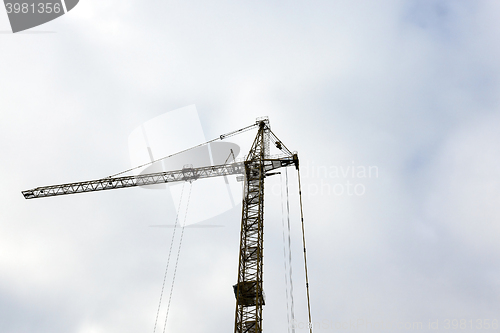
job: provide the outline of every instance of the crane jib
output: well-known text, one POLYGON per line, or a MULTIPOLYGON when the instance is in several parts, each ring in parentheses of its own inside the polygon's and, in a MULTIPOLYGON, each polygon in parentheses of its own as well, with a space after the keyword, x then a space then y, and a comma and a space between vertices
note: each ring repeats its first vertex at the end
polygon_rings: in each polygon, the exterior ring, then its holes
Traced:
MULTIPOLYGON (((115 177, 111 177, 95 180, 47 186, 39 187, 21 192, 26 199, 38 198, 97 191, 159 184, 186 181, 193 181, 199 179, 233 175, 244 175, 245 171, 244 162, 196 168, 187 167, 181 170, 162 172, 135 176, 115 177)), ((278 168, 288 166, 292 164, 298 165, 298 159, 295 155, 291 157, 285 157, 264 160, 264 173, 278 168)))

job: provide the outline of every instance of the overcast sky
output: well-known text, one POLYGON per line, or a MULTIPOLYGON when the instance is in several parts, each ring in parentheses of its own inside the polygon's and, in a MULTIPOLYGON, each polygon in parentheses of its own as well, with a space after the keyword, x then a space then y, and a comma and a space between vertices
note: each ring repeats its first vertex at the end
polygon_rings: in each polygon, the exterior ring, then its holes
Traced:
MULTIPOLYGON (((500 319, 500 146, 500 1, 248 1, 184 1, 82 0, 69 14, 23 33, 11 34, 6 11, 0 10, 0 270, 0 331, 7 333, 112 333, 153 332, 172 229, 148 226, 175 222, 175 207, 170 192, 135 188, 25 201, 20 191, 40 186, 105 177, 130 168, 128 137, 141 124, 166 112, 195 103, 206 139, 252 124, 258 116, 269 116, 273 131, 292 150, 300 152, 312 312, 315 332, 356 331, 384 332, 415 331, 445 331, 454 319, 467 321, 462 331, 480 331, 479 326, 500 319), (422 329, 405 329, 409 324, 422 323, 422 329), (386 326, 367 327, 368 322, 386 326)), ((206 222, 226 227, 185 230, 167 326, 167 332, 232 332, 234 323, 234 298, 232 287, 237 278, 239 232, 241 205, 206 222)), ((287 332, 280 197, 270 189, 280 187, 279 176, 266 179, 265 282, 264 332, 287 332)), ((307 322, 296 172, 290 167, 289 175, 296 322, 307 322)))

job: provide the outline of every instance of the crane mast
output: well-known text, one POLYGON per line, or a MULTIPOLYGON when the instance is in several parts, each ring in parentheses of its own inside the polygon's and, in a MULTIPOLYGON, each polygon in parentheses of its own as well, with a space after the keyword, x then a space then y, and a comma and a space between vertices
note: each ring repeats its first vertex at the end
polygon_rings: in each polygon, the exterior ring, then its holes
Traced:
POLYGON ((242 204, 242 216, 240 238, 239 265, 238 270, 238 282, 234 287, 236 296, 235 333, 260 333, 262 329, 262 307, 265 303, 263 289, 263 229, 264 197, 264 181, 265 175, 264 162, 269 153, 269 129, 265 122, 261 122, 258 132, 247 158, 244 163, 245 171, 244 197, 242 204))
POLYGON ((231 175, 244 175, 244 193, 242 203, 242 213, 240 239, 238 274, 237 282, 233 287, 236 301, 234 333, 262 333, 262 308, 265 303, 265 296, 263 290, 263 248, 264 214, 264 178, 275 173, 269 171, 293 165, 298 169, 299 162, 297 154, 290 152, 271 130, 267 119, 259 119, 255 124, 219 137, 221 140, 236 133, 258 126, 258 131, 248 155, 243 162, 235 162, 222 165, 194 168, 188 165, 181 170, 170 171, 133 176, 117 177, 109 177, 96 180, 39 187, 21 192, 28 199, 123 188, 184 181, 190 181, 206 178, 231 175), (271 157, 269 153, 271 141, 283 153, 278 156, 271 157))

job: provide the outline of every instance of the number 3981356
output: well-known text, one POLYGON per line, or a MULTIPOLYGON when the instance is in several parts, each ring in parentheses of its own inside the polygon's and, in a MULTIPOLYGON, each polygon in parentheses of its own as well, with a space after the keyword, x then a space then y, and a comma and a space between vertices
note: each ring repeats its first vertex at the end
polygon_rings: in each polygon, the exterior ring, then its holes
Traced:
POLYGON ((37 13, 41 14, 44 13, 48 14, 53 13, 59 14, 62 10, 60 3, 40 3, 36 4, 32 3, 31 4, 25 3, 6 3, 5 5, 8 14, 13 13, 37 13))

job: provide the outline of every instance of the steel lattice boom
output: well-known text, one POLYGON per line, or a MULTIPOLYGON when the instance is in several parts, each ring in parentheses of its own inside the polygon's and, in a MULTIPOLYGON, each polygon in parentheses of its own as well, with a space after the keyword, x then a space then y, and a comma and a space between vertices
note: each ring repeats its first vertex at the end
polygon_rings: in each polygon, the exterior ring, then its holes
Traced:
MULTIPOLYGON (((222 176, 244 174, 244 163, 233 163, 223 165, 195 168, 184 168, 181 170, 162 172, 142 175, 121 177, 110 177, 97 180, 79 182, 48 186, 39 187, 29 190, 21 191, 26 199, 46 197, 71 194, 132 187, 184 181, 191 181, 199 179, 222 176)), ((265 160, 266 164, 265 170, 269 171, 280 167, 289 165, 293 163, 293 159, 288 157, 265 160)))

